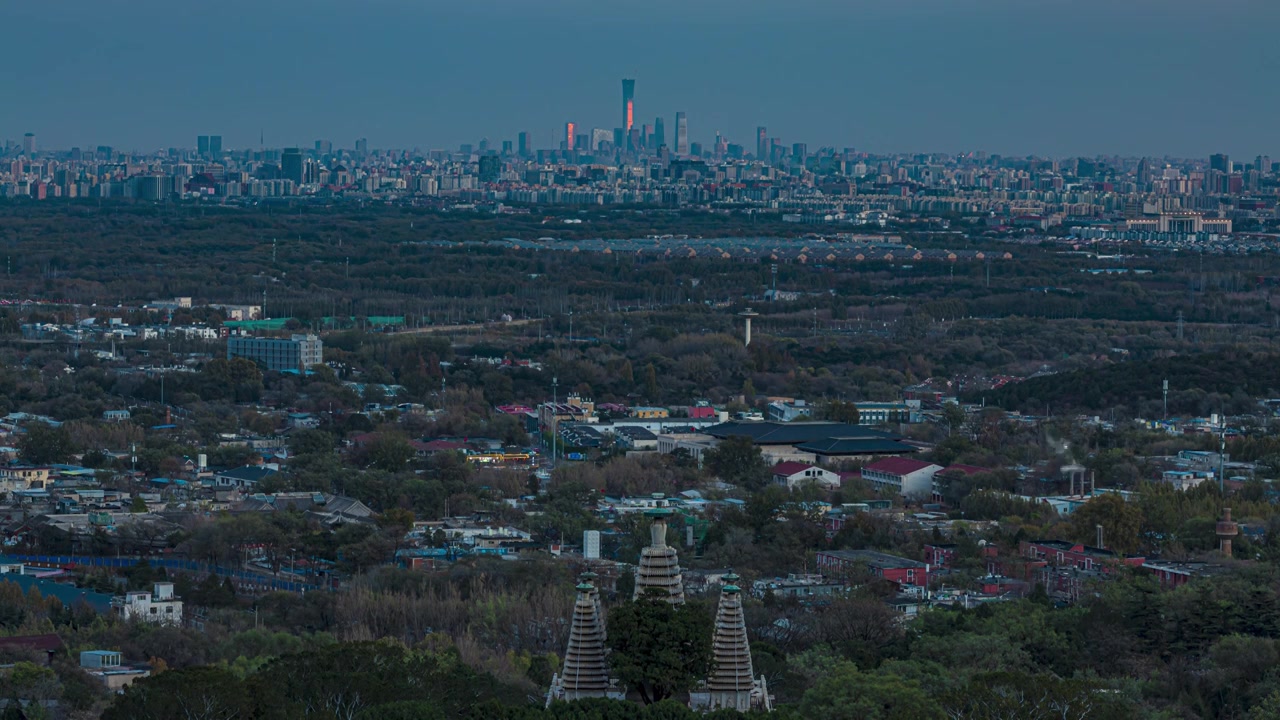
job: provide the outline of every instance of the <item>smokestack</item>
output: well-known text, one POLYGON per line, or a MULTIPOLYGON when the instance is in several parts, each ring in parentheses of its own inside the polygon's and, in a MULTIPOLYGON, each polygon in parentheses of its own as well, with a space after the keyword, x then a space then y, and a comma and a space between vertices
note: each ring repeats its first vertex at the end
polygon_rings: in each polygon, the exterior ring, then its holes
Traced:
POLYGON ((1223 509, 1223 516, 1216 524, 1216 534, 1220 542, 1220 552, 1227 557, 1232 557, 1232 540, 1239 532, 1237 524, 1232 521, 1231 516, 1231 509, 1227 507, 1223 509))

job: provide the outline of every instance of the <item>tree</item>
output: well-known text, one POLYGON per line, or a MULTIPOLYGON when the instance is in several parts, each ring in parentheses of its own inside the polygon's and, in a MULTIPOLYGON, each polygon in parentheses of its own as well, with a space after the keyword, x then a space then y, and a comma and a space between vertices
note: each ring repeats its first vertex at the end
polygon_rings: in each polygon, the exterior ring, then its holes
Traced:
POLYGON ((305 429, 289 434, 289 446, 294 455, 313 454, 331 454, 335 446, 333 437, 330 433, 316 429, 305 429))
POLYGON ((964 424, 966 417, 964 410, 958 404, 951 402, 944 405, 942 409, 942 416, 944 424, 947 426, 949 433, 953 433, 960 428, 964 424))
POLYGON ((653 363, 648 363, 645 369, 645 387, 646 397, 652 402, 656 402, 659 397, 659 390, 656 369, 653 363))
POLYGON ((365 452, 365 456, 369 465, 375 468, 392 472, 403 470, 405 466, 414 456, 414 450, 405 437, 397 433, 380 433, 371 440, 365 452))
POLYGON ((1023 673, 988 673, 975 676, 967 686, 945 694, 941 701, 949 716, 977 720, 1118 720, 1134 716, 1126 699, 1101 691, 1095 680, 1065 680, 1049 675, 1031 675, 1023 673))
POLYGON ((940 705, 928 696, 916 682, 888 673, 861 673, 853 663, 842 662, 822 677, 815 686, 805 693, 800 704, 800 715, 809 720, 942 720, 945 716, 940 705))
POLYGON ((169 671, 134 682, 102 715, 102 720, 170 720, 175 717, 193 720, 239 720, 251 716, 253 700, 236 677, 227 671, 210 665, 169 671))
POLYGON ((1073 513, 1071 521, 1072 536, 1076 541, 1084 543, 1096 543, 1097 526, 1101 525, 1103 529, 1103 539, 1106 546, 1120 553, 1132 553, 1138 548, 1140 532, 1143 520, 1142 510, 1135 504, 1130 504, 1117 494, 1109 493, 1091 499, 1073 513))
POLYGON ((856 404, 852 402, 837 400, 833 400, 826 403, 822 410, 823 419, 830 421, 855 425, 859 424, 860 418, 860 413, 856 404))
POLYGON ((655 703, 691 688, 706 676, 711 663, 711 641, 713 629, 709 615, 700 607, 688 604, 675 605, 661 600, 642 598, 634 602, 623 603, 610 610, 608 617, 608 643, 612 651, 609 657, 610 663, 621 681, 638 689, 646 705, 655 703))
POLYGON ((76 448, 67 428, 63 426, 55 426, 39 421, 27 424, 25 433, 18 443, 23 459, 35 465, 46 465, 65 461, 75 452, 76 448))
POLYGON ((705 466, 724 481, 740 485, 749 490, 759 490, 766 486, 770 480, 768 468, 760 450, 748 436, 732 436, 723 440, 714 448, 703 455, 705 466))

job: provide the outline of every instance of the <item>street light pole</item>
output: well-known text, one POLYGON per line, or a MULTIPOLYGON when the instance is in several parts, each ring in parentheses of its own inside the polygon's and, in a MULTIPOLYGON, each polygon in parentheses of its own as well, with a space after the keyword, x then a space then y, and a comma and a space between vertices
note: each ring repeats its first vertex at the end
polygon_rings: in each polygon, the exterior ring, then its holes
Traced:
POLYGON ((558 412, 557 394, 558 384, 558 377, 553 376, 553 401, 551 415, 552 441, 552 453, 551 464, 554 469, 556 457, 558 426, 557 420, 558 412))

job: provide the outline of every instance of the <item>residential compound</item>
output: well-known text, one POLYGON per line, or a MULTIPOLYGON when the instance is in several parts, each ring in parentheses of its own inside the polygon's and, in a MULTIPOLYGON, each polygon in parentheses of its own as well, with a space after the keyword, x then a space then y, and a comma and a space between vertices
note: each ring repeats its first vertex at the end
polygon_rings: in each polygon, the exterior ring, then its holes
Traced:
POLYGON ((270 371, 304 373, 312 366, 323 363, 323 343, 318 336, 294 334, 289 338, 241 337, 228 338, 227 351, 227 358, 247 358, 262 365, 270 371))

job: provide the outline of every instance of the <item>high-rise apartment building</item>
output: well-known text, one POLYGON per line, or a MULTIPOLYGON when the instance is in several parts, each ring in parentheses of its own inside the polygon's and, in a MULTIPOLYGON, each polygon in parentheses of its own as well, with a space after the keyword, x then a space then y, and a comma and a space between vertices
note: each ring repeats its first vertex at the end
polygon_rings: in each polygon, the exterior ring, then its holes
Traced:
POLYGON ((623 114, 623 123, 622 125, 624 136, 629 135, 634 123, 634 99, 635 79, 622 79, 622 86, 623 114))
POLYGON ((299 148, 284 148, 281 157, 281 175, 283 179, 290 180, 299 185, 304 182, 304 176, 303 155, 299 148))
POLYGON ((660 116, 655 119, 653 127, 653 148, 657 149, 666 144, 664 121, 660 116))
POLYGON ((684 156, 690 153, 688 133, 687 117, 685 112, 676 112, 676 154, 679 156, 684 156))
POLYGON ((767 127, 760 125, 757 129, 757 150, 756 154, 757 160, 769 162, 770 145, 768 140, 767 127))
POLYGON ((575 148, 575 123, 571 122, 567 122, 565 126, 565 146, 566 150, 572 152, 575 148))
POLYGON ((313 365, 323 364, 323 343, 317 335, 294 335, 290 339, 279 338, 235 337, 228 339, 227 358, 247 358, 260 364, 270 371, 306 373, 313 365))
POLYGON ((1227 154, 1214 154, 1210 156, 1210 169, 1219 171, 1228 174, 1232 172, 1232 164, 1227 154))
POLYGON ((24 134, 23 143, 23 153, 29 157, 35 155, 36 145, 36 138, 34 133, 29 132, 24 134))
POLYGON ((480 182, 487 183, 496 182, 499 178, 501 167, 501 159, 496 155, 483 155, 479 158, 478 171, 480 182))

